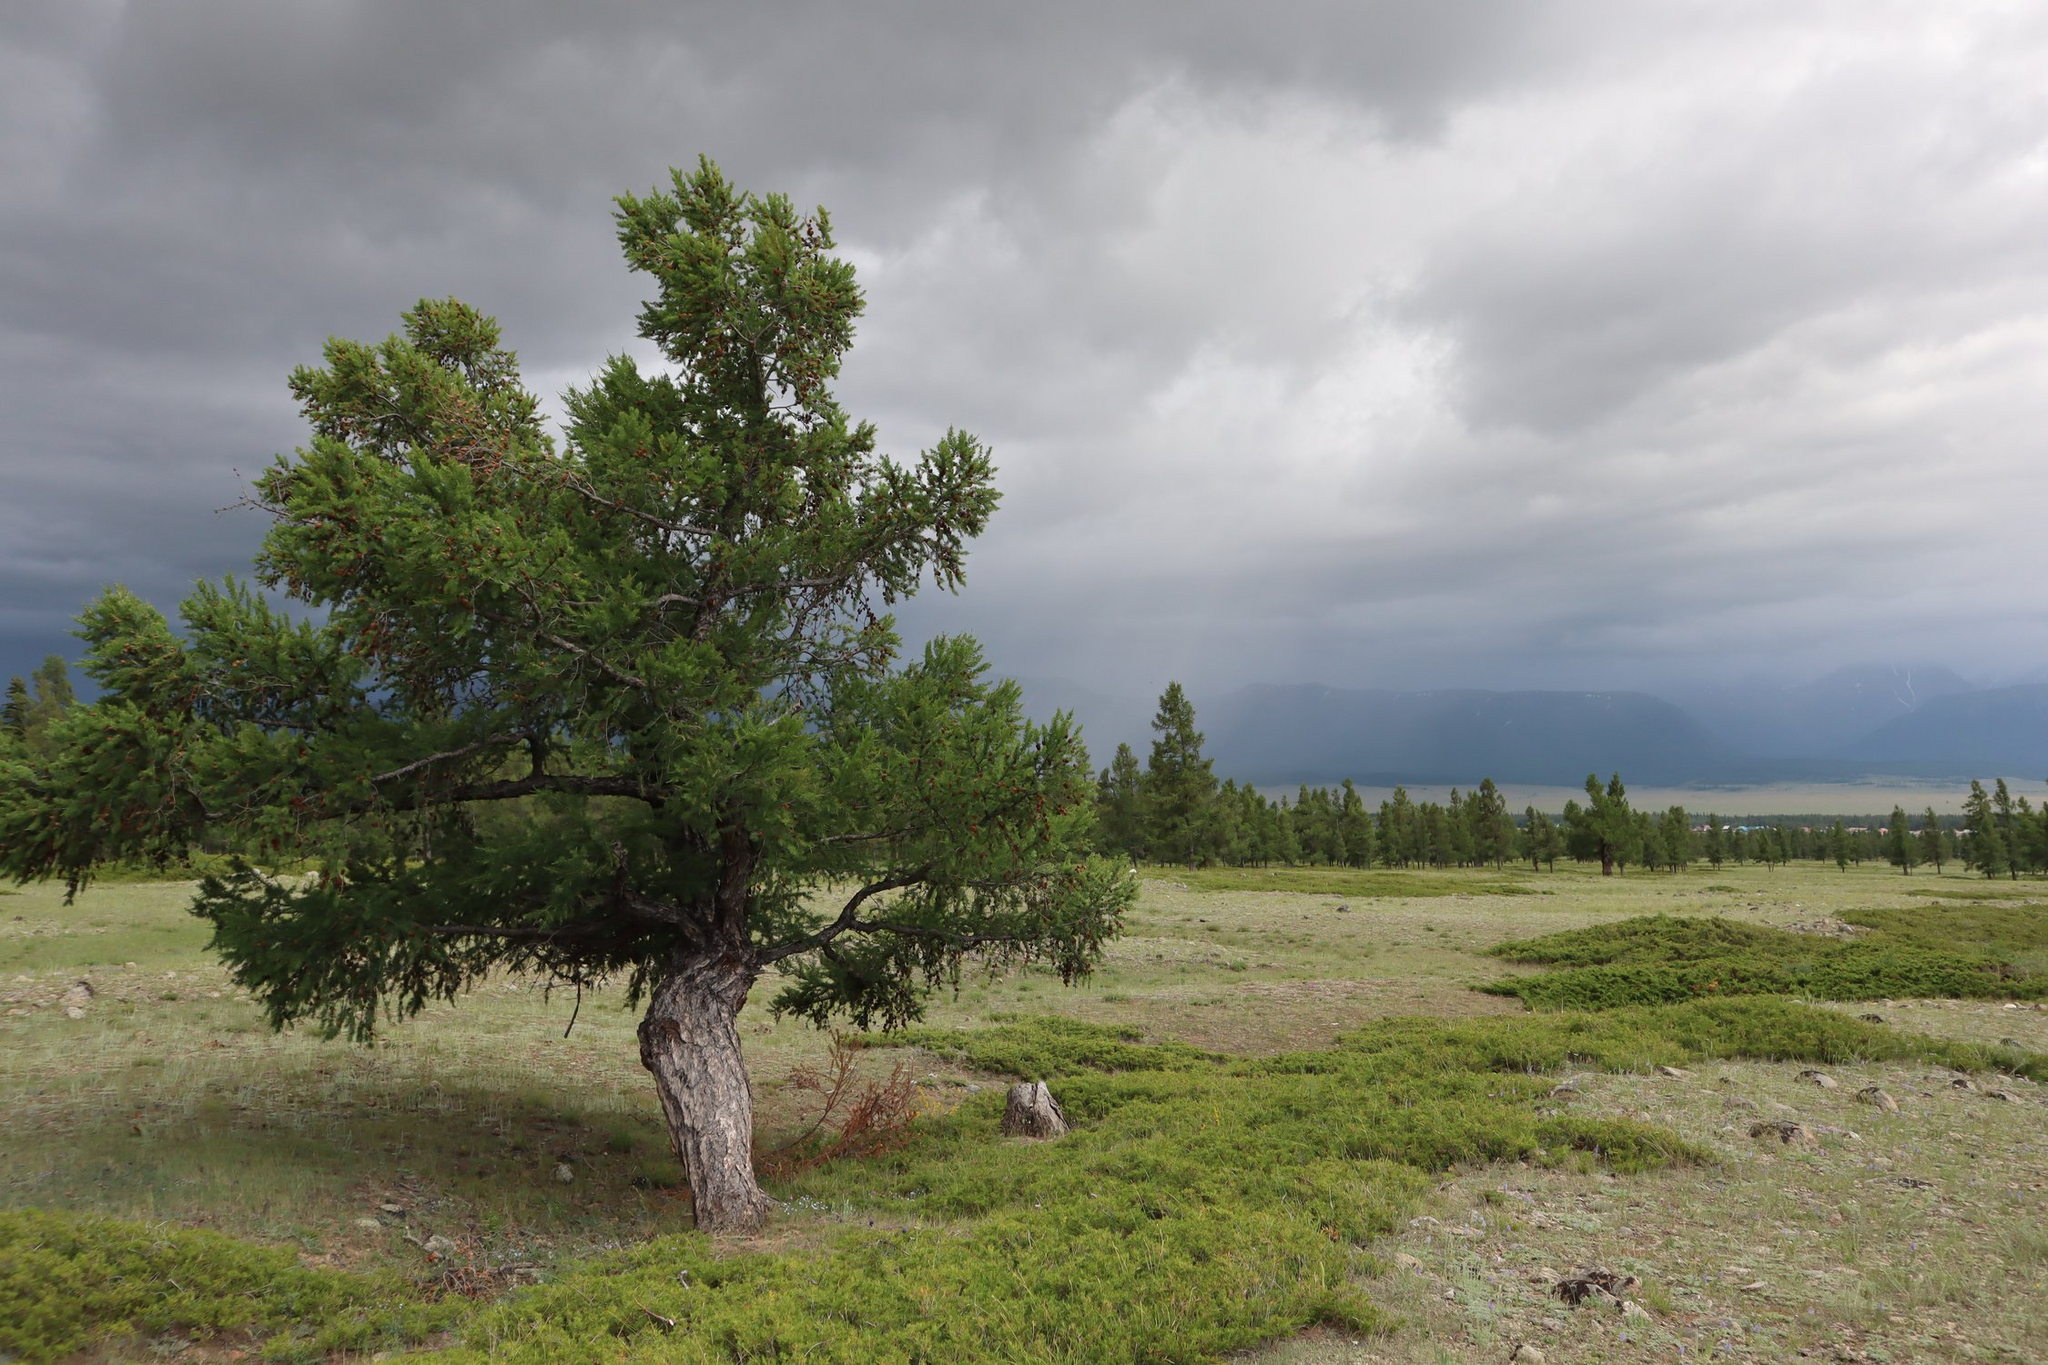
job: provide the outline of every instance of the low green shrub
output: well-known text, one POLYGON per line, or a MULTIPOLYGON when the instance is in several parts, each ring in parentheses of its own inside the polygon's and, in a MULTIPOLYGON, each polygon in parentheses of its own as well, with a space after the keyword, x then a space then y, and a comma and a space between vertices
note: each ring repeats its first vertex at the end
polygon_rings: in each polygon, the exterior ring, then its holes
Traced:
POLYGON ((1133 1027, 1101 1025, 1054 1017, 1034 1017, 996 1028, 975 1029, 912 1028, 888 1035, 867 1035, 863 1041, 870 1046, 916 1046, 983 1071, 1013 1075, 1027 1081, 1086 1071, 1100 1072, 1186 1070, 1214 1064, 1223 1058, 1179 1043, 1144 1044, 1142 1031, 1133 1027))
POLYGON ((0 1357, 30 1362, 55 1361, 97 1342, 135 1335, 244 1333, 264 1340, 266 1357, 322 1359, 338 1350, 367 1351, 418 1344, 453 1325, 468 1307, 460 1301, 429 1304, 396 1280, 304 1268, 291 1252, 253 1246, 211 1232, 31 1210, 0 1212, 0 1357))
POLYGON ((1843 940, 1708 917, 1646 916, 1606 926, 1499 944, 1489 951, 1500 957, 1562 969, 1503 979, 1480 987, 1489 993, 1517 997, 1536 1010, 1601 1010, 1633 1005, 1676 1003, 1722 995, 1787 995, 1842 1002, 1886 998, 2048 998, 2048 974, 2030 971, 2028 962, 1999 950, 2023 940, 2018 911, 1969 909, 1944 926, 1923 923, 1928 912, 1857 912, 1879 927, 1861 938, 1843 940), (2008 935, 1994 944, 1992 932, 2008 935))
POLYGON ((1036 1018, 972 1032, 927 1030, 895 1040, 1049 1079, 1075 1130, 1056 1142, 1006 1141, 996 1133, 1004 1097, 994 1088, 914 1125, 907 1142, 875 1156, 820 1164, 771 1186, 784 1201, 846 1225, 817 1243, 782 1253, 738 1252, 692 1233, 666 1237, 567 1269, 556 1281, 510 1294, 464 1318, 369 1281, 296 1268, 291 1257, 202 1235, 34 1214, 0 1226, 0 1322, 24 1324, 0 1348, 39 1361, 105 1336, 168 1329, 269 1332, 296 1318, 303 1334, 273 1338, 273 1353, 405 1342, 452 1323, 462 1338, 447 1360, 733 1362, 1209 1361, 1319 1323, 1362 1334, 1390 1327, 1359 1286, 1376 1265, 1368 1245, 1401 1226, 1448 1167, 1478 1162, 1593 1163, 1628 1172, 1711 1158, 1669 1133, 1641 1122, 1563 1114, 1545 1100, 1560 1067, 1636 1070, 1738 1056, 1821 1062, 1903 1058, 2048 1076, 2048 1058, 1917 1038, 1782 998, 1757 996, 1595 1013, 1373 1023, 1324 1050, 1248 1059, 1144 1042, 1129 1031, 1036 1018))
POLYGON ((2048 906, 2032 903, 2014 903, 1852 910, 1841 916, 1847 922, 1867 928, 1888 941, 1933 949, 1952 949, 1963 944, 2002 959, 2048 950, 2048 906))
POLYGON ((726 1361, 1208 1360, 1322 1322, 1366 1332, 1386 1326, 1354 1286, 1372 1260, 1362 1245, 1397 1228, 1448 1166, 1482 1161, 1597 1162, 1625 1172, 1708 1158, 1671 1134, 1642 1123, 1555 1114, 1542 1102, 1562 1065, 1636 1069, 1740 1055, 1838 1062, 1857 1056, 1910 1056, 1981 1069, 1994 1059, 1979 1050, 1914 1038, 1787 1000, 1759 997, 1605 1013, 1465 1021, 1399 1020, 1370 1025, 1328 1051, 1216 1060, 1095 1027, 1036 1019, 970 1033, 925 1031, 916 1042, 983 1065, 1001 1057, 1050 1080, 1076 1131, 1054 1143, 1020 1143, 996 1137, 1003 1096, 985 1091, 886 1155, 813 1169, 777 1190, 799 1206, 838 1210, 857 1224, 821 1251, 723 1258, 696 1236, 673 1237, 603 1260, 486 1309, 468 1328, 464 1359, 726 1361))

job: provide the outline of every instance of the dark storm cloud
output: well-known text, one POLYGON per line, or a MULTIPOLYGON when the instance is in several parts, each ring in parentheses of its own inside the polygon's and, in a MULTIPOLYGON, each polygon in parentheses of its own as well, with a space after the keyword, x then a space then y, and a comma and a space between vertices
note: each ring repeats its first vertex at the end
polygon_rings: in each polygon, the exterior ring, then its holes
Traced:
POLYGON ((73 0, 12 11, 0 44, 0 668, 25 669, 98 585, 119 579, 170 606, 194 577, 241 569, 261 529, 252 514, 216 513, 299 430, 282 379, 329 335, 382 336, 416 297, 454 293, 499 315, 534 387, 551 395, 632 341, 638 286, 617 262, 607 201, 709 151, 742 184, 828 205, 871 300, 843 396, 903 452, 960 423, 996 445, 1006 500, 960 598, 913 603, 907 625, 977 631, 1002 667, 1138 688, 1166 677, 1574 686, 1776 665, 1791 670, 1883 653, 1897 634, 1976 673, 2038 665, 2040 614, 2024 585, 2039 493, 2030 444, 2048 413, 2048 167, 2040 21, 2005 7, 1414 3, 1241 6, 98 4, 73 0))

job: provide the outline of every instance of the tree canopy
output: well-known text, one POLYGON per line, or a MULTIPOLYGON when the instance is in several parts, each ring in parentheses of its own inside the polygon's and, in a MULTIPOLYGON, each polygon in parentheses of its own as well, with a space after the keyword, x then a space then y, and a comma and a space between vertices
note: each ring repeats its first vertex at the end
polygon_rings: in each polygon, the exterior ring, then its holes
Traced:
POLYGON ((194 909, 214 924, 214 946, 278 1026, 308 1018, 356 1038, 503 968, 581 983, 616 981, 648 1008, 640 1039, 705 1226, 751 1227, 766 1211, 750 1166, 751 1108, 732 1019, 762 972, 781 976, 777 1008, 868 1025, 916 1018, 923 992, 954 979, 965 957, 1044 964, 1068 980, 1089 970, 1135 893, 1127 867, 1086 854, 1094 817, 1089 760, 1068 718, 1027 722, 1014 684, 991 682, 972 640, 938 638, 905 666, 888 606, 922 586, 959 587, 967 548, 998 504, 988 450, 954 430, 909 464, 878 455, 875 428, 847 416, 830 392, 863 302, 823 211, 800 215, 783 196, 741 193, 708 160, 647 195, 616 200, 625 261, 653 282, 638 328, 665 362, 651 370, 620 354, 567 396, 563 440, 551 439, 492 318, 456 300, 422 301, 381 344, 339 340, 289 380, 312 435, 258 478, 254 501, 272 520, 250 584, 202 582, 182 606, 180 627, 118 587, 85 610, 80 629, 100 698, 51 722, 49 754, 8 758, 0 789, 0 858, 15 877, 64 876, 76 891, 107 860, 176 857, 204 836, 312 870, 283 880, 249 869, 204 881, 194 909))

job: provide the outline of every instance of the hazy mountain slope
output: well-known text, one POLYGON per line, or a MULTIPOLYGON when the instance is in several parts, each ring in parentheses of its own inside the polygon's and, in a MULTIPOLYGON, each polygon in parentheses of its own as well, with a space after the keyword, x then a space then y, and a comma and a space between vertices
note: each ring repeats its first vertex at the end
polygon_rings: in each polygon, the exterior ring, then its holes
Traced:
MULTIPOLYGON (((1576 785, 1590 771, 1653 785, 1847 779, 1867 774, 1911 776, 2048 773, 2048 683, 1977 691, 1946 670, 1844 669, 1800 688, 1756 690, 1766 711, 1747 732, 1795 736, 1750 747, 1731 744, 1677 705, 1643 693, 1451 690, 1420 692, 1266 684, 1192 698, 1218 775, 1270 786, 1342 780, 1474 783, 1485 775, 1500 781, 1576 785), (1836 737, 1817 752, 1814 735, 1836 737)), ((1027 712, 1040 720, 1063 707, 1079 718, 1096 767, 1108 764, 1119 742, 1130 743, 1142 762, 1149 752, 1155 698, 1112 696, 1064 679, 1022 679, 1027 712)))
POLYGON ((1838 669, 1812 682, 1788 687, 1764 684, 1738 684, 1675 690, 1672 699, 1721 741, 1739 752, 1776 759, 1832 754, 1936 699, 1973 690, 1973 685, 1948 668, 1865 663, 1838 669))
POLYGON ((1842 757, 1869 765, 1874 771, 1907 771, 1937 775, 2048 774, 2048 684, 2031 684, 1941 696, 1882 726, 1842 750, 1842 757))
MULTIPOLYGON (((1067 710, 1078 720, 1093 763, 1098 768, 1109 765, 1119 742, 1131 744, 1142 764, 1150 748, 1150 724, 1158 699, 1109 695, 1064 678, 1019 677, 1027 716, 1044 723, 1056 710, 1067 710)), ((1197 699, 1198 720, 1201 707, 1197 699)))
POLYGON ((1685 781, 1736 758, 1677 707, 1641 693, 1437 691, 1411 692, 1266 685, 1249 687, 1218 699, 1203 720, 1218 771, 1262 783, 1342 778, 1472 782, 1483 775, 1516 782, 1577 783, 1590 771, 1620 771, 1632 781, 1659 783, 1685 781))

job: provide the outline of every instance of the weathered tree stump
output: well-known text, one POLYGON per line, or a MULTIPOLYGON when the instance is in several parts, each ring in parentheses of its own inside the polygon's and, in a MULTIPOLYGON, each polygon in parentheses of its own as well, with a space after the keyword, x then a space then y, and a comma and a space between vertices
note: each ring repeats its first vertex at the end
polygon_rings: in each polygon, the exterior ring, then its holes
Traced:
POLYGON ((1007 1135, 1041 1139, 1056 1138, 1065 1135, 1069 1128, 1060 1108, 1043 1082, 1027 1082, 1014 1085, 1008 1091, 1006 1109, 1000 1130, 1007 1135))

